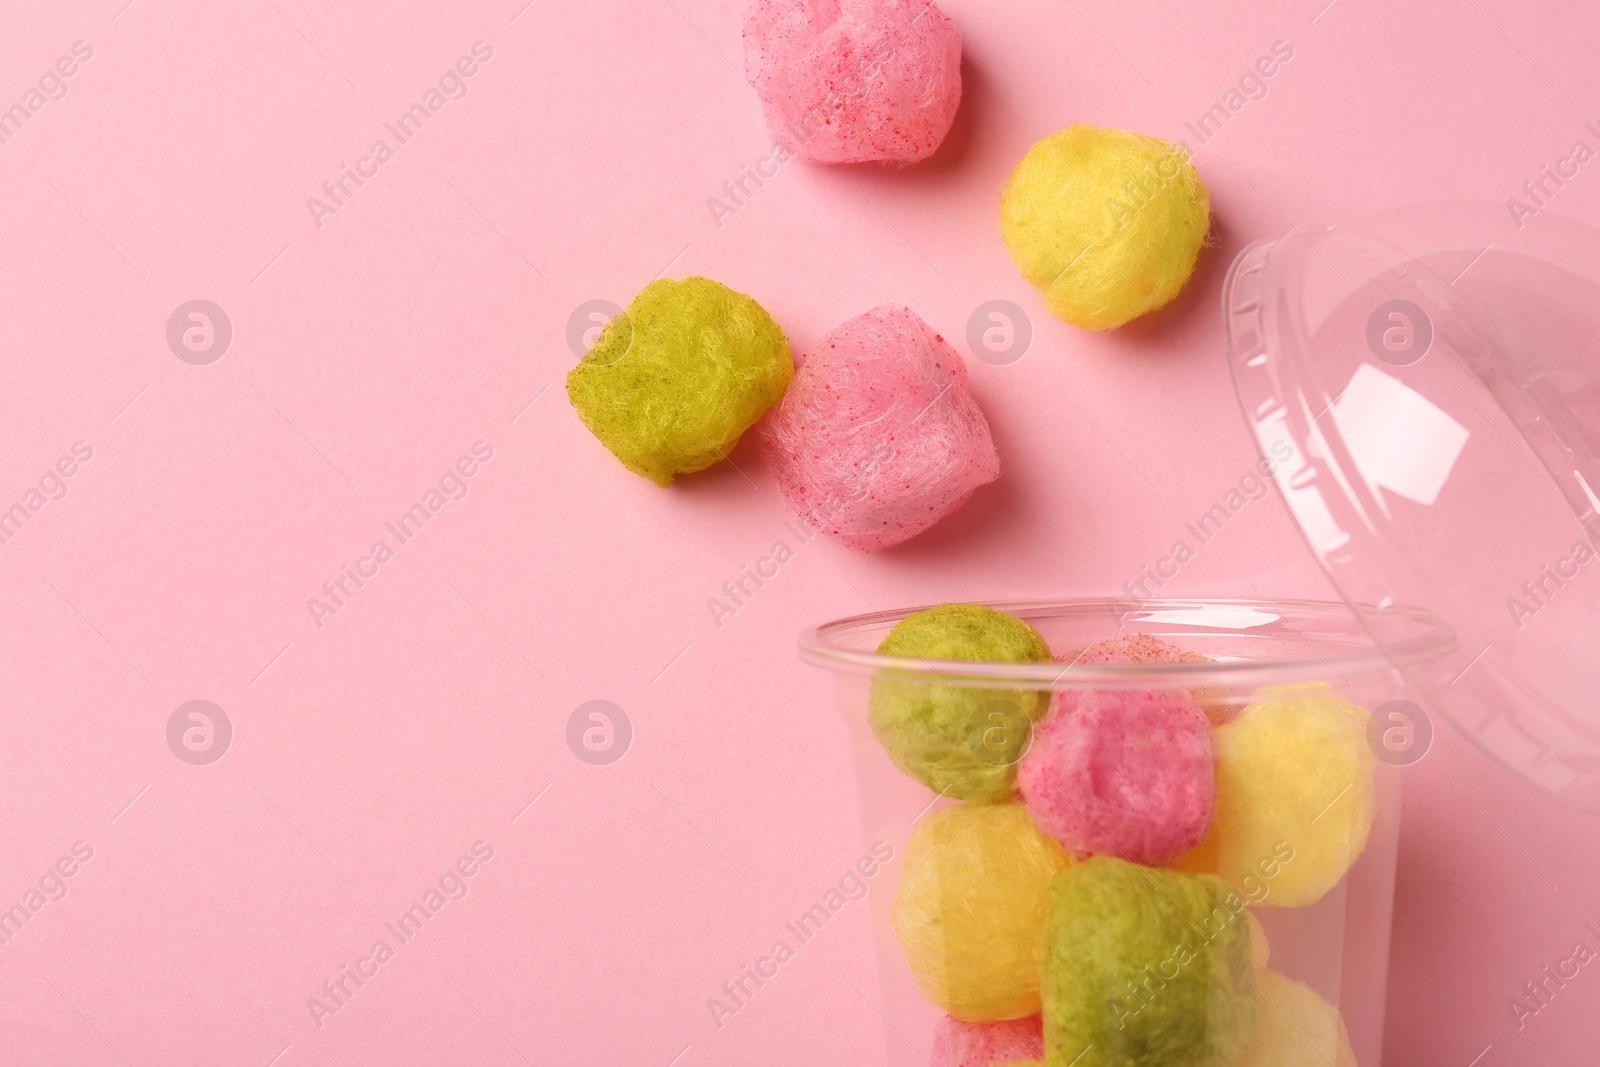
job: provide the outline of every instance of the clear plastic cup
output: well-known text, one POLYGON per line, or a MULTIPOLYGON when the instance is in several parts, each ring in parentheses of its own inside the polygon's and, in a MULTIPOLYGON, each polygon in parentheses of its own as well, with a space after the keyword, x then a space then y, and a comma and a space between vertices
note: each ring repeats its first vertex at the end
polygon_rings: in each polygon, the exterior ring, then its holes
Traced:
MULTIPOLYGON (((1412 700, 1412 684, 1455 650, 1453 631, 1426 610, 1398 607, 1352 609, 1342 603, 1248 600, 1071 600, 989 604, 1029 622, 1064 662, 986 664, 879 656, 876 649, 895 624, 916 609, 857 616, 814 627, 800 637, 801 658, 834 673, 839 707, 850 731, 865 844, 886 843, 895 855, 873 882, 870 896, 879 975, 874 1007, 884 1016, 888 1064, 926 1067, 943 1011, 921 995, 894 931, 891 915, 908 840, 919 823, 955 803, 909 776, 893 763, 868 720, 874 683, 948 685, 984 693, 973 714, 991 716, 1005 695, 1082 694, 1095 690, 1186 689, 1216 723, 1236 717, 1264 687, 1317 683, 1366 710, 1375 806, 1370 832, 1359 857, 1332 889, 1305 907, 1280 907, 1270 895, 1248 894, 1270 949, 1270 969, 1308 986, 1338 1010, 1359 1067, 1380 1067, 1403 766, 1419 757, 1432 733, 1428 717, 1412 700), (1075 652, 1116 636, 1147 633, 1208 660, 1189 663, 1093 663, 1073 661, 1075 652)), ((1293 1007, 1266 1003, 1259 1009, 1286 1019, 1293 1007)))

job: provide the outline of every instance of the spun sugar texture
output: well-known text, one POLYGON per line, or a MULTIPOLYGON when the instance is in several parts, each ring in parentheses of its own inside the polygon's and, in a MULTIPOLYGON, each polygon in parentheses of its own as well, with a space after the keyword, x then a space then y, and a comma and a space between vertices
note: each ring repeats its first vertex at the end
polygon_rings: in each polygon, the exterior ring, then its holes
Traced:
POLYGON ((1269 970, 1259 969, 1254 976, 1262 1005, 1259 1022, 1253 1038, 1237 1067, 1357 1067, 1347 1030, 1339 1011, 1306 985, 1269 970))
MULTIPOLYGON (((1136 664, 1206 664, 1214 661, 1203 654, 1179 648, 1149 633, 1132 633, 1105 640, 1081 650, 1071 651, 1060 656, 1061 661, 1068 664, 1080 662, 1089 664, 1127 661, 1136 664)), ((1213 725, 1232 719, 1233 710, 1224 692, 1217 687, 1191 689, 1191 695, 1213 725)))
POLYGON ((1122 635, 1094 644, 1082 650, 1065 654, 1060 658, 1065 662, 1116 662, 1110 657, 1120 657, 1134 664, 1206 663, 1211 661, 1202 654, 1182 649, 1169 643, 1154 635, 1140 632, 1122 635))
POLYGON ((1375 760, 1365 738, 1367 713, 1322 682, 1263 688, 1233 722, 1217 727, 1217 803, 1212 828, 1205 841, 1176 862, 1183 869, 1218 874, 1258 906, 1302 907, 1316 902, 1340 881, 1365 847, 1375 812, 1375 760))
POLYGON ((1210 197, 1183 148, 1138 133, 1079 124, 1038 141, 1014 170, 1000 200, 1001 234, 1019 271, 1043 294, 1050 312, 1075 326, 1107 331, 1169 303, 1182 289, 1192 273, 1210 227, 1210 197))
POLYGON ((960 805, 940 811, 921 822, 908 839, 891 916, 892 925, 921 995, 952 1016, 966 1022, 991 1022, 1023 1018, 1039 1013, 1040 951, 1052 876, 1070 862, 1060 846, 1038 831, 1020 802, 985 806, 960 805))
POLYGON ((1076 854, 1114 855, 1138 864, 1165 865, 1205 838, 1214 806, 1213 741, 1211 726, 1186 691, 1180 689, 1098 690, 1060 692, 1050 713, 1034 728, 1032 745, 1018 768, 1018 785, 1037 824, 1076 854))
POLYGON ((1249 929, 1241 914, 1244 905, 1221 879, 1135 865, 1108 857, 1097 857, 1066 867, 1053 881, 1045 944, 1042 994, 1047 1064, 1060 1067, 1235 1067, 1255 1028, 1258 1008, 1251 982, 1249 929))
POLYGON ((783 333, 756 301, 708 278, 654 281, 604 327, 593 347, 567 377, 568 397, 587 427, 627 468, 666 487, 679 474, 700 470, 728 456, 745 430, 781 398, 793 375, 793 361, 783 333))
POLYGON ((1041 1061, 1044 1055, 1042 1019, 1036 1014, 1020 1019, 998 1022, 970 1023, 946 1015, 936 1027, 929 1067, 1008 1067, 1020 1063, 1041 1061))
POLYGON ((792 385, 761 426, 764 457, 786 502, 809 523, 851 548, 868 551, 895 545, 922 532, 963 505, 976 488, 999 477, 999 462, 987 421, 968 391, 966 369, 958 353, 909 309, 884 305, 842 324, 799 360, 792 385))
MULTIPOLYGON (((893 762, 908 775, 942 795, 981 804, 1007 800, 1016 793, 1016 764, 1026 750, 1034 722, 1048 707, 1049 693, 1020 690, 974 688, 926 681, 924 676, 886 673, 874 678, 869 699, 869 724, 893 762)), ((1049 661, 1050 652, 1042 637, 1022 619, 980 605, 950 604, 915 613, 898 622, 876 650, 881 654, 914 658, 1021 663, 1049 661)))
POLYGON ((961 39, 954 23, 929 0, 751 0, 744 22, 746 74, 760 98, 779 164, 794 156, 818 163, 914 162, 933 154, 950 128, 961 99, 961 39))

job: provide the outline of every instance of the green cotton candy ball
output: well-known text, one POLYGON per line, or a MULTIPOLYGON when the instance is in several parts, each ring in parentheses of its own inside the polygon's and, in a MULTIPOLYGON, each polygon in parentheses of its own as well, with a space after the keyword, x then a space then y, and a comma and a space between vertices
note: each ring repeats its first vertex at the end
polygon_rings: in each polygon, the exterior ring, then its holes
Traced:
MULTIPOLYGON (((1016 764, 1027 750, 1033 723, 1049 708, 1048 692, 979 688, 925 681, 926 676, 887 672, 874 679, 869 704, 869 724, 894 763, 907 774, 940 794, 975 803, 996 803, 1016 794, 1016 764)), ((950 604, 915 613, 900 621, 879 645, 880 655, 980 662, 1045 662, 1052 658, 1044 639, 1024 620, 980 605, 950 604)))
POLYGON ((645 287, 623 312, 606 324, 593 347, 567 377, 568 397, 587 427, 629 469, 665 487, 679 474, 701 470, 729 455, 743 433, 782 397, 793 376, 793 361, 785 335, 764 309, 751 298, 708 278, 694 277, 682 280, 658 280, 645 287))
POLYGON ((1053 878, 1050 915, 1046 926, 1041 990, 1047 1067, 1236 1067, 1252 1037, 1260 1011, 1252 983, 1251 937, 1242 899, 1219 877, 1144 867, 1103 855, 1069 866, 1053 878))

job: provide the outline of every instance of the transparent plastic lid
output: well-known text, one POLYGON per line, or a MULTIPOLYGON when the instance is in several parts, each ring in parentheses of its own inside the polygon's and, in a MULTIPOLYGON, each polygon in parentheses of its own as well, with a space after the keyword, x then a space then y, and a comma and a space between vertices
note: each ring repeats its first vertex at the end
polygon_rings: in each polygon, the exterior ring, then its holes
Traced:
POLYGON ((1457 649, 1435 670, 1405 668, 1426 700, 1497 761, 1548 795, 1588 810, 1600 810, 1600 349, 1600 233, 1545 210, 1515 212, 1505 204, 1454 203, 1416 207, 1356 224, 1300 231, 1246 248, 1235 261, 1224 285, 1223 316, 1239 403, 1277 486, 1315 555, 1353 610, 1415 604, 1441 615, 1457 634, 1457 649))

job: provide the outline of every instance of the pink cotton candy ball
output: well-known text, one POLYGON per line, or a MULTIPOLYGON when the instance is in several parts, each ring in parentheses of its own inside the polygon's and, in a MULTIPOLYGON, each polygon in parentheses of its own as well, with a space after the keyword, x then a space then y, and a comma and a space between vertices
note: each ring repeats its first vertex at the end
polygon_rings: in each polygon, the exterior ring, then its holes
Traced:
MULTIPOLYGON (((1214 662, 1205 655, 1175 646, 1154 635, 1145 633, 1130 633, 1109 639, 1080 650, 1069 651, 1057 657, 1058 661, 1068 664, 1102 664, 1121 663, 1144 664, 1181 664, 1196 665, 1214 662)), ((1190 694, 1214 727, 1230 720, 1237 714, 1238 701, 1231 699, 1228 690, 1216 687, 1201 687, 1190 690, 1190 694)))
POLYGON ((1070 652, 1059 657, 1062 662, 1104 663, 1127 662, 1137 664, 1171 664, 1182 663, 1197 664, 1211 662, 1205 655, 1179 648, 1153 635, 1145 633, 1130 633, 1105 640, 1078 651, 1070 652))
POLYGON ((972 1023, 947 1016, 937 1025, 929 1067, 992 1067, 1030 1061, 1042 1061, 1045 1056, 1041 1015, 1037 1014, 1020 1019, 998 1022, 972 1023))
POLYGON ((805 521, 848 546, 866 552, 898 544, 926 530, 965 503, 976 488, 999 477, 999 461, 986 420, 968 391, 966 369, 958 353, 915 314, 904 307, 882 306, 840 325, 797 361, 795 375, 781 402, 769 411, 761 425, 762 451, 784 499, 805 521))
POLYGON ((934 153, 951 126, 961 95, 961 38, 952 21, 928 0, 752 0, 744 24, 746 72, 763 103, 768 130, 775 143, 799 158, 818 163, 852 163, 878 160, 911 163, 934 153))
POLYGON ((1182 689, 1100 690, 1058 693, 1054 707, 1034 729, 1031 748, 1018 767, 1018 784, 1034 823, 1077 855, 1107 855, 1150 866, 1165 865, 1204 839, 1211 822, 1215 800, 1214 741, 1211 726, 1190 695, 1182 689))

